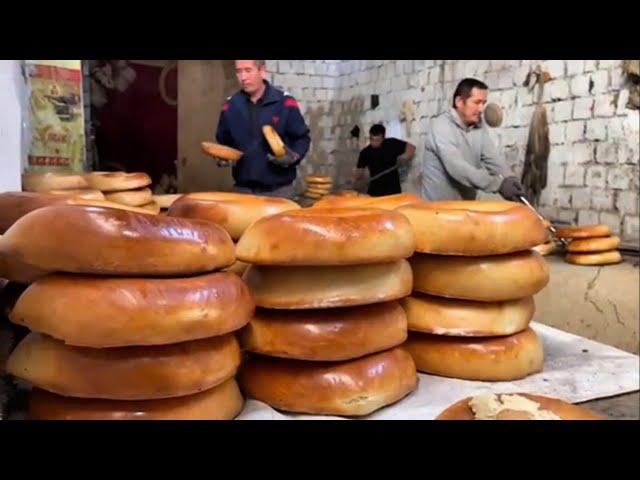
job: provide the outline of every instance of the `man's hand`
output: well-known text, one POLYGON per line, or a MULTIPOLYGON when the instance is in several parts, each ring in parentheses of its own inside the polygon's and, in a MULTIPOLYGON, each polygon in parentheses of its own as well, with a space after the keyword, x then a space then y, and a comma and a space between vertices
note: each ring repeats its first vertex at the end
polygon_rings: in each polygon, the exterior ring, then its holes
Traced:
POLYGON ((233 165, 233 162, 215 157, 213 157, 216 162, 217 166, 221 168, 225 168, 229 167, 233 165))
POLYGON ((507 200, 512 201, 520 201, 519 197, 523 196, 525 195, 524 188, 515 176, 505 177, 498 191, 501 196, 507 200))
POLYGON ((277 157, 271 154, 267 155, 268 160, 273 163, 284 167, 288 166, 296 162, 300 157, 298 154, 285 145, 285 155, 281 157, 277 157))

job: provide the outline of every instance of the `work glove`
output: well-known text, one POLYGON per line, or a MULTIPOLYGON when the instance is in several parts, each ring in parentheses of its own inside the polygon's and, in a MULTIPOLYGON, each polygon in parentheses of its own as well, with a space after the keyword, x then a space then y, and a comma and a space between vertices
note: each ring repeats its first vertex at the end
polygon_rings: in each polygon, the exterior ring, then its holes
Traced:
POLYGON ((215 160, 218 167, 223 168, 231 167, 233 164, 234 163, 223 159, 222 159, 215 157, 214 156, 214 160, 215 160))
POLYGON ((281 157, 277 157, 271 154, 267 154, 267 159, 271 162, 280 166, 285 167, 289 166, 298 161, 300 157, 298 154, 285 145, 285 155, 281 157))
POLYGON ((507 200, 512 201, 520 201, 520 197, 525 195, 524 189, 518 179, 514 176, 510 176, 505 178, 500 186, 498 191, 501 196, 507 200))

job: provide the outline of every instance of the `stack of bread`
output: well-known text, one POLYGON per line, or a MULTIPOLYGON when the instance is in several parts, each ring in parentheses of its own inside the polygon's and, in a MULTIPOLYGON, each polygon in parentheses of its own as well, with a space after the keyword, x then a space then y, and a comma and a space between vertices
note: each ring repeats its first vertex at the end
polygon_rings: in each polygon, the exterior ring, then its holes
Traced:
POLYGON ((410 259, 414 278, 413 295, 403 300, 410 331, 407 347, 415 360, 418 370, 432 374, 468 380, 501 381, 518 379, 543 369, 543 352, 541 342, 529 325, 534 312, 533 296, 549 282, 548 266, 542 256, 530 248, 545 241, 547 233, 542 221, 525 205, 501 201, 444 201, 419 203, 400 207, 397 211, 405 215, 414 227, 417 253, 410 259))
POLYGON ((152 182, 150 177, 146 173, 140 172, 129 173, 123 172, 105 172, 98 171, 85 174, 84 177, 90 188, 103 192, 106 201, 130 207, 138 208, 156 214, 160 212, 160 206, 154 201, 151 189, 148 187, 152 182))
POLYGON ((397 300, 411 293, 411 268, 406 259, 415 251, 413 230, 405 217, 395 212, 376 209, 328 209, 311 208, 288 211, 263 218, 250 225, 239 241, 235 250, 239 259, 250 264, 243 277, 252 292, 257 308, 254 318, 241 333, 241 345, 250 353, 239 374, 240 385, 246 395, 280 410, 311 414, 349 416, 366 415, 403 398, 417 387, 417 372, 411 356, 401 346, 407 338, 407 319, 397 300))
MULTIPOLYGON (((284 198, 260 196, 248 194, 228 192, 198 192, 184 195, 170 205, 167 215, 171 216, 212 221, 228 232, 234 242, 238 240, 249 226, 254 222, 263 217, 286 211, 300 209, 299 205, 294 201, 284 198)), ((245 262, 238 260, 227 270, 241 275, 248 266, 245 262)))
POLYGON ((308 174, 304 178, 307 188, 305 192, 306 197, 314 199, 320 199, 330 194, 333 187, 333 182, 331 176, 326 176, 314 174, 308 174))
POLYGON ((248 288, 237 275, 218 271, 234 263, 235 257, 233 241, 225 231, 211 222, 167 217, 100 207, 57 204, 34 210, 18 219, 0 238, 0 260, 12 266, 11 276, 29 280, 29 286, 22 292, 9 312, 10 321, 32 330, 13 351, 7 363, 7 372, 33 385, 27 417, 37 419, 232 419, 241 409, 244 401, 234 378, 242 357, 234 332, 243 327, 253 315, 254 307, 248 288))
POLYGON ((584 226, 561 227, 557 229, 557 235, 561 238, 568 240, 567 253, 565 257, 565 261, 572 264, 593 266, 619 263, 622 259, 621 255, 617 248, 620 246, 620 238, 612 234, 611 228, 606 225, 588 225, 584 226))
POLYGON ((6 192, 0 193, 0 234, 4 233, 9 227, 23 216, 32 211, 41 208, 58 204, 80 205, 91 206, 98 206, 147 214, 154 213, 144 208, 133 207, 105 200, 102 192, 98 191, 94 193, 90 190, 82 191, 69 190, 61 191, 31 192, 6 192))

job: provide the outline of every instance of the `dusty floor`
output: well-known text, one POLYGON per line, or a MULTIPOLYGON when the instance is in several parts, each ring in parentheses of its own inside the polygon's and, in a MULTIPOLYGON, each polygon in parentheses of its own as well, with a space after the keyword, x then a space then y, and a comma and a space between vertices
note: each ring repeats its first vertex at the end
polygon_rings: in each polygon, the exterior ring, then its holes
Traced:
POLYGON ((635 354, 639 354, 640 292, 640 271, 638 267, 638 257, 628 257, 620 264, 601 266, 579 266, 565 263, 561 255, 545 256, 550 266, 550 280, 548 286, 535 296, 536 310, 534 320, 635 354))

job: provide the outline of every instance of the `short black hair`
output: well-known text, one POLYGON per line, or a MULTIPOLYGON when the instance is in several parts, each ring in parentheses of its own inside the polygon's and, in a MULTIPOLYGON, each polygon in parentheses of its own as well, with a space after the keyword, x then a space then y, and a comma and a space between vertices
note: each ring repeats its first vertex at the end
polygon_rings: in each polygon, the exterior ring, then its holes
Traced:
POLYGON ((484 90, 488 90, 488 86, 483 82, 474 78, 465 78, 458 84, 453 95, 453 107, 456 107, 455 101, 458 96, 462 97, 463 100, 465 100, 471 96, 471 92, 473 88, 484 90))
POLYGON ((373 136, 385 136, 386 132, 386 131, 385 127, 381 124, 375 124, 369 129, 369 134, 373 136))

